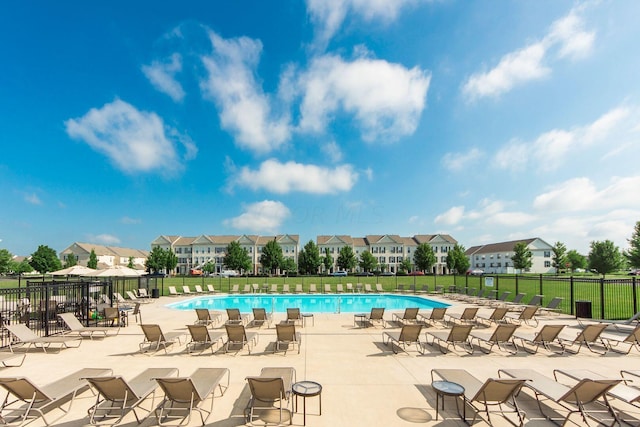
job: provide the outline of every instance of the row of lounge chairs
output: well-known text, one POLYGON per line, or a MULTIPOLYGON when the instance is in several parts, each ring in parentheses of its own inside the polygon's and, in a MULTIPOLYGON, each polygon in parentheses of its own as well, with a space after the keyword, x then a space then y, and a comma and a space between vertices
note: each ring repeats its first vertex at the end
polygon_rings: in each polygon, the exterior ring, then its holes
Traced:
MULTIPOLYGON (((432 383, 442 380, 455 383, 463 387, 462 397, 466 404, 475 409, 471 425, 482 411, 486 415, 488 424, 493 425, 489 414, 496 411, 514 425, 523 425, 526 414, 521 410, 518 401, 522 397, 521 389, 531 391, 537 403, 540 413, 549 420, 565 425, 573 414, 580 414, 580 420, 575 423, 587 425, 589 417, 603 423, 622 424, 620 414, 610 403, 611 397, 636 407, 640 407, 640 389, 626 384, 630 377, 640 379, 640 371, 621 370, 619 377, 613 378, 604 376, 589 370, 553 370, 553 379, 534 369, 499 369, 497 377, 492 377, 482 381, 464 369, 433 369, 431 373, 432 383), (562 418, 551 418, 550 411, 557 413, 558 409, 564 412, 562 418), (598 402, 599 406, 590 405, 598 402), (566 381, 560 382, 560 377, 566 381)), ((469 423, 464 412, 461 416, 469 423)))

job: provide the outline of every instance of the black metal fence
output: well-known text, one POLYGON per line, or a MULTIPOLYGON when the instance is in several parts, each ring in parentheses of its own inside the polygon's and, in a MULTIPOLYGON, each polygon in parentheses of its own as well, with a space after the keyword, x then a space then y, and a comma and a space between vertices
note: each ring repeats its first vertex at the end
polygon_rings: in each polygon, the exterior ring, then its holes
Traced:
POLYGON ((638 290, 639 282, 636 277, 607 279, 594 277, 576 277, 540 275, 499 275, 493 276, 457 276, 454 283, 457 288, 469 293, 472 288, 476 290, 490 288, 495 291, 493 295, 498 295, 502 292, 508 291, 512 292, 511 299, 518 293, 526 293, 526 298, 522 301, 526 302, 536 295, 543 295, 543 307, 554 297, 564 298, 559 308, 566 314, 575 314, 576 301, 583 302, 589 302, 592 308, 592 317, 602 319, 628 319, 635 315, 640 309, 638 290))
MULTIPOLYGON (((97 281, 70 280, 58 281, 28 281, 24 287, 0 289, 0 316, 2 325, 17 323, 24 323, 39 336, 47 336, 63 332, 64 326, 58 317, 59 313, 72 312, 87 326, 100 320, 102 311, 107 307, 115 306, 114 292, 124 295, 128 291, 144 288, 151 292, 157 284, 145 278, 114 278, 109 280, 97 281)), ((3 329, 0 339, 0 347, 8 346, 11 337, 7 330, 3 329)))

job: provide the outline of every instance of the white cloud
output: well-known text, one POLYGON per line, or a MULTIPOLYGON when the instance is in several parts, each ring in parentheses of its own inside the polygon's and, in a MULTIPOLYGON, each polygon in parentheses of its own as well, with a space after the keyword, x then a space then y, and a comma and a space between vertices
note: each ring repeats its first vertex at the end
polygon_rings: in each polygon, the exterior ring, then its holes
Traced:
POLYGON ((467 169, 471 165, 477 161, 482 158, 483 154, 478 148, 473 148, 468 151, 464 153, 446 153, 443 157, 441 161, 444 167, 449 170, 454 172, 458 172, 462 170, 467 169))
POLYGON ((485 218, 485 222, 489 224, 510 227, 519 227, 532 222, 538 218, 536 216, 529 214, 525 212, 498 212, 485 218))
POLYGON ((333 168, 326 168, 314 165, 307 165, 291 161, 282 163, 274 159, 270 159, 263 162, 258 170, 252 170, 247 167, 243 167, 235 178, 234 183, 255 190, 264 190, 280 194, 284 194, 296 191, 315 194, 332 194, 344 191, 349 191, 357 182, 358 174, 354 172, 351 165, 340 165, 333 168))
POLYGON ((255 74, 262 50, 261 41, 243 37, 232 39, 224 39, 210 30, 209 36, 213 50, 210 55, 201 58, 207 72, 206 78, 201 81, 201 88, 206 96, 215 101, 220 110, 220 120, 223 128, 233 133, 239 146, 260 153, 266 153, 278 148, 290 138, 289 118, 286 113, 276 118, 271 108, 270 99, 263 91, 256 79, 255 74))
POLYGON ((102 244, 109 245, 117 244, 121 243, 120 239, 115 236, 108 234, 101 234, 97 235, 88 235, 88 241, 102 244))
POLYGON ((225 220, 224 224, 240 230, 245 230, 249 232, 259 233, 263 232, 270 233, 277 233, 279 228, 282 224, 291 214, 289 209, 282 203, 277 201, 266 200, 246 206, 243 213, 237 217, 225 220))
POLYGON ((470 100, 485 97, 497 97, 521 84, 546 77, 551 73, 551 63, 560 59, 567 57, 574 59, 583 58, 589 54, 595 39, 595 33, 583 30, 584 24, 577 7, 570 11, 568 15, 555 21, 546 35, 541 40, 504 55, 495 67, 485 72, 478 72, 470 76, 462 86, 462 92, 470 100), (557 54, 553 55, 549 52, 557 47, 557 54))
POLYGON ((329 118, 338 111, 343 111, 353 116, 355 123, 359 128, 364 140, 370 142, 378 140, 392 142, 405 135, 413 134, 425 105, 431 77, 429 73, 416 67, 410 69, 386 61, 367 58, 358 58, 348 63, 338 56, 324 55, 313 59, 308 69, 298 76, 297 85, 303 96, 300 112, 301 117, 299 125, 300 130, 310 132, 321 132, 325 130, 329 118))
POLYGON ((121 218, 121 223, 130 225, 134 224, 138 224, 142 223, 142 220, 141 219, 133 218, 126 216, 125 216, 121 218))
POLYGON ((107 156, 116 167, 127 173, 159 171, 163 173, 172 173, 182 169, 182 162, 177 151, 177 146, 181 145, 185 152, 183 159, 189 159, 194 157, 197 149, 194 143, 186 136, 181 135, 174 129, 165 127, 161 118, 153 112, 140 111, 133 106, 121 100, 116 100, 99 109, 93 108, 82 117, 65 121, 67 134, 74 139, 82 140, 95 150, 107 156))
POLYGON ((29 193, 24 195, 24 200, 28 203, 35 205, 42 205, 42 201, 38 196, 37 194, 33 193, 29 193))
POLYGON ((377 21, 385 23, 394 21, 402 9, 408 5, 416 4, 420 0, 307 0, 307 8, 312 21, 316 27, 315 29, 316 49, 323 49, 333 36, 340 28, 347 15, 350 14, 363 18, 366 22, 377 21))
POLYGON ((172 98, 176 102, 182 101, 185 97, 185 93, 180 83, 175 78, 175 74, 182 71, 182 58, 180 54, 174 53, 170 58, 170 62, 164 62, 154 61, 149 65, 142 66, 142 71, 150 82, 157 90, 166 94, 172 98))
POLYGON ((447 211, 435 217, 434 223, 439 224, 454 225, 459 223, 463 219, 465 210, 464 206, 456 206, 451 208, 447 211))
POLYGON ((531 161, 539 170, 548 171, 557 169, 569 159, 572 153, 580 152, 584 154, 589 147, 600 147, 613 148, 608 156, 620 151, 620 147, 624 145, 625 139, 637 137, 635 129, 640 121, 640 111, 635 107, 620 106, 608 111, 592 123, 568 130, 558 129, 553 129, 542 134, 532 142, 525 142, 513 140, 497 150, 493 164, 500 169, 523 170, 531 161))
POLYGON ((533 208, 545 212, 573 212, 605 209, 610 210, 621 208, 627 208, 640 209, 640 200, 637 196, 637 192, 640 187, 640 176, 632 176, 628 177, 614 177, 607 186, 600 189, 587 177, 574 178, 558 184, 547 192, 539 195, 534 199, 533 208))
POLYGON ((338 145, 335 141, 331 141, 322 147, 323 151, 328 158, 330 162, 335 163, 342 161, 343 157, 343 153, 338 145))

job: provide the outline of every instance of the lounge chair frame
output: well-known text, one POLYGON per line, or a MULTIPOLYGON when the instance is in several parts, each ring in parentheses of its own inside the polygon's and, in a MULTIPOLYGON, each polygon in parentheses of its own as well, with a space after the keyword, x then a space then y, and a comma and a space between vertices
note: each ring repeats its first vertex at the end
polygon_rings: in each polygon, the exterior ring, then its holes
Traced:
POLYGON ((252 325, 260 327, 266 324, 268 329, 271 324, 272 318, 271 314, 267 312, 265 308, 259 308, 252 308, 253 316, 252 325))
POLYGON ((369 314, 364 317, 364 321, 371 325, 371 326, 375 326, 375 322, 380 323, 385 329, 386 323, 384 317, 385 307, 375 307, 371 309, 369 314))
POLYGON ((214 352, 214 345, 218 349, 224 342, 223 338, 225 334, 221 332, 212 332, 204 325, 187 325, 191 338, 191 339, 186 346, 186 350, 189 354, 193 353, 196 347, 201 346, 200 355, 206 348, 210 348, 212 355, 214 352))
POLYGON ((165 425, 167 420, 181 419, 180 424, 190 422, 193 411, 198 412, 203 427, 212 414, 215 400, 215 389, 219 388, 221 397, 229 387, 230 379, 230 372, 228 368, 198 368, 188 377, 174 377, 156 378, 157 382, 164 392, 165 396, 156 409, 157 420, 159 425, 165 425), (208 399, 212 402, 207 410, 199 406, 208 399), (226 385, 222 384, 226 375, 226 385), (177 415, 186 412, 185 416, 177 415))
POLYGON ((290 344, 293 348, 297 347, 298 353, 300 353, 302 336, 298 331, 296 333, 295 324, 291 323, 276 324, 276 343, 274 347, 274 353, 281 350, 281 345, 286 345, 284 352, 285 356, 290 344))
POLYGON ((462 417, 466 424, 473 425, 480 412, 484 412, 487 417, 487 424, 492 425, 490 414, 491 412, 498 413, 513 425, 523 426, 525 414, 519 407, 515 398, 527 380, 522 378, 489 378, 483 383, 464 369, 432 369, 431 372, 432 383, 435 375, 444 380, 453 382, 461 385, 465 390, 463 395, 464 401, 474 409, 474 418, 469 422, 466 418, 466 410, 464 404, 462 417), (518 423, 507 417, 507 413, 515 413, 518 419, 518 423), (491 407, 497 407, 497 410, 490 410, 491 407), (505 407, 508 402, 512 408, 505 407), (476 403, 481 404, 479 408, 476 403))
POLYGON ((174 332, 164 333, 158 324, 139 324, 145 336, 143 340, 139 345, 140 353, 147 353, 151 351, 156 352, 162 347, 166 355, 168 352, 167 347, 176 343, 180 344, 182 343, 181 338, 185 334, 181 332, 174 332))
POLYGON ((228 353, 231 346, 234 345, 240 345, 240 350, 246 346, 249 354, 251 354, 251 350, 258 343, 259 335, 255 332, 247 332, 243 324, 227 324, 225 327, 227 336, 227 340, 224 345, 225 353, 228 353))
POLYGON ((397 348, 401 349, 405 352, 407 352, 407 348, 414 344, 416 345, 417 350, 420 354, 424 354, 424 348, 420 340, 420 335, 423 325, 421 324, 405 324, 400 331, 391 331, 383 332, 382 338, 383 344, 390 346, 394 354, 398 353, 397 348))
POLYGON ((437 322, 438 323, 445 325, 446 322, 445 319, 447 307, 435 307, 427 313, 429 315, 421 314, 417 315, 422 322, 430 324, 435 326, 437 322))
POLYGON ((566 325, 551 325, 549 324, 544 326, 532 335, 530 333, 529 335, 514 333, 515 338, 521 341, 521 347, 527 352, 531 354, 535 354, 541 346, 548 351, 557 354, 563 354, 565 351, 564 343, 559 339, 559 335, 565 326, 566 325), (560 351, 556 351, 551 348, 552 343, 560 347, 560 351), (528 348, 526 344, 533 346, 533 349, 528 348))
POLYGON ((195 311, 196 311, 197 319, 194 324, 198 324, 213 327, 217 323, 221 321, 221 314, 217 312, 212 312, 211 310, 204 308, 196 308, 195 311))
POLYGON ((158 385, 152 380, 156 377, 178 375, 178 370, 174 368, 148 368, 127 382, 122 376, 88 376, 84 378, 97 393, 95 404, 88 409, 90 424, 95 425, 107 424, 114 425, 119 424, 130 410, 133 413, 139 425, 155 407, 155 395, 158 385), (142 408, 141 404, 151 395, 151 402, 150 409, 142 408), (144 417, 140 417, 136 409, 142 409, 147 413, 144 417))
POLYGON ((42 387, 37 386, 25 377, 8 377, 0 378, 0 385, 7 390, 7 395, 0 406, 0 417, 5 423, 21 420, 19 425, 25 424, 28 420, 41 418, 47 426, 57 422, 69 412, 78 392, 89 385, 87 381, 83 380, 86 376, 94 376, 111 375, 113 370, 109 369, 84 368, 42 387), (63 414, 54 419, 47 419, 44 414, 53 408, 59 408, 63 414), (20 413, 14 419, 8 419, 1 415, 5 411, 20 413), (68 406, 64 406, 68 399, 68 406))
POLYGON ((12 353, 15 345, 19 346, 23 345, 27 346, 26 350, 32 347, 36 348, 40 348, 46 353, 48 348, 54 344, 60 345, 59 350, 63 348, 76 348, 80 346, 82 342, 82 337, 78 336, 65 336, 61 335, 41 337, 37 336, 33 331, 23 324, 15 324, 11 325, 3 325, 18 341, 14 343, 13 339, 9 341, 9 348, 12 353))
POLYGON ((417 323, 418 319, 419 309, 418 307, 410 307, 406 308, 401 316, 397 313, 393 313, 392 318, 393 322, 398 322, 404 325, 411 323, 417 323))
POLYGON ((518 348, 514 340, 513 334, 520 325, 508 324, 499 324, 490 335, 485 332, 487 331, 470 332, 471 338, 476 340, 478 348, 484 353, 489 354, 495 345, 500 350, 511 354, 515 354, 518 352, 518 348), (487 348, 482 347, 482 343, 488 346, 487 348), (509 348, 510 345, 512 349, 509 348))
POLYGON ((608 344, 601 336, 607 326, 606 324, 591 324, 593 325, 588 325, 572 340, 567 340, 560 338, 565 346, 565 350, 571 353, 578 354, 583 345, 588 348, 591 352, 602 355, 607 353, 609 349, 608 344), (594 349, 592 344, 600 344, 604 347, 604 351, 601 352, 594 349), (577 343, 579 347, 575 350, 570 349, 577 343))
POLYGON ((433 346, 437 343, 440 350, 443 354, 447 353, 452 345, 455 350, 457 345, 462 345, 462 348, 469 354, 473 354, 474 349, 471 340, 470 335, 473 325, 454 324, 451 329, 438 331, 427 331, 425 339, 426 343, 433 346), (432 341, 430 344, 428 338, 430 336, 432 337, 432 341), (442 346, 446 343, 446 347, 442 346))
POLYGON ((615 352, 625 354, 629 354, 633 348, 640 352, 640 324, 632 330, 627 334, 627 336, 620 339, 616 337, 602 335, 602 337, 607 343, 609 349, 615 352), (624 346, 628 345, 627 349, 619 348, 620 345, 624 346))
POLYGON ((67 335, 74 334, 82 337, 87 335, 91 340, 96 333, 106 337, 110 334, 108 333, 116 331, 114 335, 117 335, 120 329, 120 320, 117 321, 117 327, 85 327, 72 312, 67 312, 65 313, 59 313, 58 316, 64 322, 68 329, 62 334, 67 335))
POLYGON ((571 415, 578 412, 581 416, 583 421, 587 426, 589 417, 598 420, 591 414, 599 411, 587 409, 585 405, 602 398, 606 411, 614 417, 614 422, 620 424, 620 420, 607 399, 607 392, 620 383, 622 379, 594 379, 586 378, 581 380, 571 387, 560 383, 551 378, 547 377, 532 369, 501 369, 497 372, 513 378, 525 378, 529 380, 523 385, 534 393, 540 413, 550 421, 564 426, 571 415), (553 418, 543 411, 542 398, 550 400, 567 410, 567 415, 563 419, 553 418))
POLYGON ((475 323, 477 314, 479 309, 478 307, 465 307, 463 312, 458 315, 457 314, 447 313, 447 316, 449 324, 454 324, 458 322, 465 324, 475 323))
MULTIPOLYGON (((295 381, 296 373, 294 368, 286 367, 280 368, 263 368, 259 377, 246 377, 251 393, 251 397, 245 409, 246 422, 250 425, 254 425, 254 418, 256 415, 256 410, 277 408, 279 412, 279 421, 272 424, 279 425, 283 424, 285 410, 289 415, 289 424, 292 425, 292 412, 289 408, 291 400, 291 395, 292 385, 295 381)), ((260 425, 268 425, 266 421, 260 425)))

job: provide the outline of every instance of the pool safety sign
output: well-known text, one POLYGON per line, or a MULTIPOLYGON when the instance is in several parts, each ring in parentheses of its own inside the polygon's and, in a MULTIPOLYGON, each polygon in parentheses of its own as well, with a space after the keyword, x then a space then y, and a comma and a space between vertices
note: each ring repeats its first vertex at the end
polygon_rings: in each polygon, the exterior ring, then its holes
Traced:
POLYGON ((485 277, 485 287, 493 287, 494 285, 494 277, 485 277))

